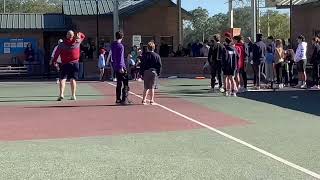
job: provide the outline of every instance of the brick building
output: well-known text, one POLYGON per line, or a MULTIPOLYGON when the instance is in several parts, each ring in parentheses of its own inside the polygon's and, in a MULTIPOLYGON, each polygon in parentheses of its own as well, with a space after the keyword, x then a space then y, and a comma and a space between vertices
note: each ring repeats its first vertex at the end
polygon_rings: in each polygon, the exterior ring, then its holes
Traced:
MULTIPOLYGON (((108 0, 99 0, 97 5, 95 0, 64 0, 62 14, 0 14, 0 64, 8 64, 12 63, 12 57, 16 57, 23 60, 23 50, 27 42, 31 42, 37 53, 37 60, 47 64, 50 54, 58 39, 64 37, 67 30, 71 29, 85 33, 87 37, 83 45, 86 50, 86 61, 90 61, 96 56, 95 51, 98 41, 100 47, 108 45, 113 39, 113 18, 112 14, 114 1, 108 0)), ((124 42, 126 46, 126 50, 128 53, 133 43, 133 35, 141 36, 141 41, 145 44, 151 40, 155 40, 157 45, 164 41, 173 50, 177 48, 179 32, 178 9, 177 5, 170 0, 121 0, 119 3, 120 28, 125 34, 124 42)), ((182 17, 187 18, 189 13, 182 9, 182 17)))
MULTIPOLYGON (((44 51, 46 61, 49 58, 50 52, 56 44, 58 39, 64 37, 65 33, 68 29, 72 29, 76 31, 80 31, 86 34, 87 38, 83 45, 89 49, 89 59, 95 56, 94 50, 97 45, 97 36, 98 38, 99 46, 104 46, 113 40, 113 18, 112 14, 114 1, 110 0, 98 0, 98 7, 95 0, 63 0, 62 14, 0 14, 0 64, 10 63, 11 57, 18 57, 23 58, 22 47, 18 50, 14 50, 16 46, 13 41, 30 41, 34 46, 37 51, 44 51), (8 45, 7 41, 12 43, 13 47, 3 47, 8 45), (99 29, 97 29, 97 21, 99 29)), ((135 34, 141 36, 141 41, 145 44, 151 40, 155 40, 156 44, 163 42, 167 43, 172 50, 176 49, 178 45, 179 24, 178 17, 178 8, 176 4, 170 0, 119 0, 120 29, 124 32, 125 36, 124 43, 128 52, 133 43, 132 39, 135 34)), ((183 19, 188 16, 188 12, 182 10, 183 19)))
MULTIPOLYGON (((320 1, 318 0, 292 0, 291 25, 291 36, 293 40, 293 44, 297 43, 295 41, 299 35, 303 34, 306 38, 306 39, 309 43, 314 35, 320 34, 320 1)), ((277 3, 277 8, 290 8, 290 1, 288 0, 279 0, 277 3)), ((311 47, 310 45, 309 48, 311 47)))

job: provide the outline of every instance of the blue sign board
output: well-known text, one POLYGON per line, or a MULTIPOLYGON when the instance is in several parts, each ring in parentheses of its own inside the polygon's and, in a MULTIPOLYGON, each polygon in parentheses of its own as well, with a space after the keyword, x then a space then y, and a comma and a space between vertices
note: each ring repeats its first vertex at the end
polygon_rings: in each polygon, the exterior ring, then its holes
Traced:
POLYGON ((0 54, 9 54, 14 55, 23 54, 25 49, 27 46, 27 44, 31 43, 34 50, 35 49, 36 51, 37 47, 37 40, 34 38, 0 38, 0 54))

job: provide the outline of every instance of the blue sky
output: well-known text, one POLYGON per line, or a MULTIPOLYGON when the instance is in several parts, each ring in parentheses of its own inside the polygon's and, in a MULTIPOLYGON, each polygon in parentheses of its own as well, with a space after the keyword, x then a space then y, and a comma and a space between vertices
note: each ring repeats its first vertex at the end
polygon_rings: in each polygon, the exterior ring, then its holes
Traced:
MULTIPOLYGON (((209 11, 209 15, 211 16, 218 13, 227 13, 228 11, 228 0, 181 0, 182 2, 182 7, 187 10, 189 11, 198 8, 196 7, 201 7, 206 9, 209 11)), ((288 10, 278 10, 283 13, 288 13, 288 10)), ((263 12, 263 9, 262 10, 263 12)))
POLYGON ((213 15, 219 13, 226 13, 228 10, 228 5, 227 0, 181 0, 182 2, 182 7, 187 10, 189 11, 194 9, 200 6, 200 7, 205 8, 208 10, 210 15, 213 15))

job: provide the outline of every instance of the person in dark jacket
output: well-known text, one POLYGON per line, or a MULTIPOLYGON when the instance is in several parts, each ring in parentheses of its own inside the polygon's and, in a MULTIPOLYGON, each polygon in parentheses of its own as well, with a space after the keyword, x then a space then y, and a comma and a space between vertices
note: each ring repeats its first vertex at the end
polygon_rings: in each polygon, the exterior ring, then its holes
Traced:
POLYGON ((223 51, 222 58, 222 68, 225 76, 226 88, 226 96, 236 96, 237 91, 237 87, 235 79, 235 75, 237 74, 238 64, 239 56, 236 49, 235 48, 232 44, 232 40, 230 37, 226 37, 225 42, 225 47, 223 51))
POLYGON ((310 63, 313 65, 313 75, 314 87, 313 85, 312 89, 320 89, 319 75, 320 61, 320 39, 318 37, 314 37, 312 40, 312 45, 313 43, 314 48, 310 63))
POLYGON ((224 93, 224 90, 222 82, 222 59, 223 51, 225 47, 224 46, 221 42, 220 44, 220 38, 221 38, 219 34, 217 34, 213 36, 213 41, 212 45, 209 50, 208 57, 208 61, 210 66, 211 74, 211 87, 213 92, 214 90, 214 89, 216 81, 216 76, 217 76, 219 84, 219 89, 221 93, 224 93))
POLYGON ((265 43, 261 40, 263 40, 263 35, 261 34, 257 34, 257 42, 253 45, 252 50, 253 55, 252 59, 253 61, 254 79, 254 85, 256 89, 260 89, 260 83, 261 77, 260 77, 262 69, 261 68, 262 63, 266 60, 266 53, 267 49, 265 43))
POLYGON ((145 106, 147 104, 146 101, 147 96, 150 92, 150 104, 153 105, 154 103, 154 91, 157 77, 160 75, 162 65, 160 56, 156 53, 154 52, 155 48, 155 44, 153 42, 149 42, 147 48, 147 52, 143 54, 142 60, 141 61, 140 72, 143 78, 144 82, 144 87, 143 98, 142 102, 145 106))

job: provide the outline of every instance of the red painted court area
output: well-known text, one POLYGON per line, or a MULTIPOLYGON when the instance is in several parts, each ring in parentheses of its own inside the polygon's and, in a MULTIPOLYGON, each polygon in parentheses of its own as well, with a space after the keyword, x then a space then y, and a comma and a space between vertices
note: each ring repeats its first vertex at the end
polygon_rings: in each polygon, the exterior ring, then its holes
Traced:
MULTIPOLYGON (((136 104, 128 106, 116 106, 114 103, 114 87, 105 83, 95 83, 91 85, 103 93, 105 99, 99 100, 70 102, 66 101, 59 104, 36 106, 25 106, 3 107, 0 110, 1 117, 0 120, 0 140, 4 141, 63 138, 115 135, 134 133, 145 133, 175 131, 203 128, 158 106, 146 106, 140 105, 141 99, 131 95, 130 99, 136 104)), ((158 96, 157 102, 165 106, 199 121, 213 127, 222 127, 240 125, 244 125, 248 123, 243 120, 225 115, 221 113, 210 110, 206 108, 178 98, 163 95, 158 96)), ((131 90, 134 92, 141 92, 142 84, 131 84, 131 90)))

